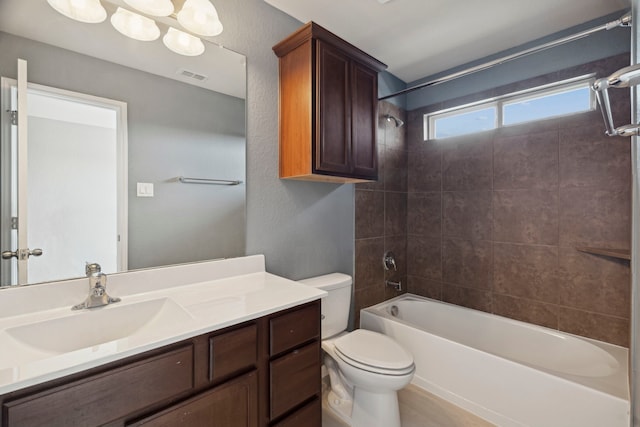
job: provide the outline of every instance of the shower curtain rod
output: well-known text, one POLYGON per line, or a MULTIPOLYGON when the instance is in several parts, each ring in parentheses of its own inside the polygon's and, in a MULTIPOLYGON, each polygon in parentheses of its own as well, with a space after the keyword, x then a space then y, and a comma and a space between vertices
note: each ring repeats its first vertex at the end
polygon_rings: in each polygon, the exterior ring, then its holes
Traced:
POLYGON ((497 65, 554 47, 586 37, 594 33, 604 30, 610 30, 617 27, 629 27, 632 23, 632 17, 631 12, 626 12, 621 18, 583 31, 518 52, 481 64, 419 84, 379 98, 379 100, 384 100, 425 88, 443 83, 481 71, 491 68, 497 65))

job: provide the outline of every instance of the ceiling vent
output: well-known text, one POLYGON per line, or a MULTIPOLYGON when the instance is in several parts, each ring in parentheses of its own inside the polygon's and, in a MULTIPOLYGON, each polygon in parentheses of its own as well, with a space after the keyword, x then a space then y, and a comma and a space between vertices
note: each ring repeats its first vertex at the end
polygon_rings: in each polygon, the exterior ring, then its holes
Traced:
POLYGON ((183 77, 201 82, 202 82, 208 79, 208 76, 201 74, 182 68, 177 70, 177 74, 183 77))

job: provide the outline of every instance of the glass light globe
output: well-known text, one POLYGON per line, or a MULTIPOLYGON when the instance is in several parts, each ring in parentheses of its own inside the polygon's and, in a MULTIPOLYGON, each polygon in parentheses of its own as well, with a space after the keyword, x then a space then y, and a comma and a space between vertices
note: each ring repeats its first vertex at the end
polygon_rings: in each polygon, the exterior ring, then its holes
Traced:
POLYGON ((163 38, 163 42, 167 48, 176 53, 187 56, 197 56, 202 54, 205 49, 203 42, 199 38, 178 30, 170 26, 166 34, 163 38))
POLYGON ((186 0, 183 7, 177 15, 178 22, 185 28, 197 34, 205 36, 215 36, 219 34, 223 31, 223 27, 216 10, 209 0, 186 0))
POLYGON ((106 11, 99 1, 100 0, 47 0, 48 4, 58 12, 67 17, 74 20, 85 23, 98 23, 102 22, 106 19, 107 15, 106 11))
POLYGON ((149 41, 156 40, 160 35, 160 30, 155 22, 151 19, 119 7, 111 18, 111 23, 116 30, 122 34, 133 39, 144 41, 149 41))

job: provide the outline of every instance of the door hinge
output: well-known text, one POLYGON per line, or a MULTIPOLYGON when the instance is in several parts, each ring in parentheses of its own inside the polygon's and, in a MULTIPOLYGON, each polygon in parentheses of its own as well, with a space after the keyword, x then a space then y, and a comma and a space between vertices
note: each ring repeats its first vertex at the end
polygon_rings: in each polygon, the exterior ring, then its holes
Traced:
POLYGON ((9 110, 8 112, 10 116, 10 121, 11 125, 17 126, 18 124, 18 111, 16 110, 9 110))
POLYGON ((18 229, 18 217, 11 217, 11 229, 16 230, 18 229))

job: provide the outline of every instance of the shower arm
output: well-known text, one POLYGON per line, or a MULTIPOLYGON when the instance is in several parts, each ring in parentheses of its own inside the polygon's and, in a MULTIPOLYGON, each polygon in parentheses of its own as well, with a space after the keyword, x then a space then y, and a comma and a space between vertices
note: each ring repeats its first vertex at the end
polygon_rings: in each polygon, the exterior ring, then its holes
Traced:
POLYGON ((630 124, 616 128, 613 121, 608 91, 609 88, 629 88, 640 84, 640 64, 625 67, 615 72, 608 77, 599 79, 591 86, 594 91, 604 119, 606 128, 605 134, 609 136, 632 136, 637 135, 640 131, 640 125, 630 124))

